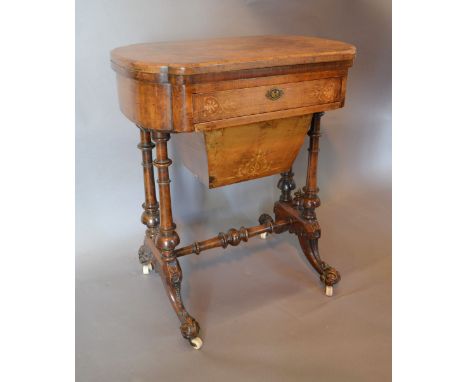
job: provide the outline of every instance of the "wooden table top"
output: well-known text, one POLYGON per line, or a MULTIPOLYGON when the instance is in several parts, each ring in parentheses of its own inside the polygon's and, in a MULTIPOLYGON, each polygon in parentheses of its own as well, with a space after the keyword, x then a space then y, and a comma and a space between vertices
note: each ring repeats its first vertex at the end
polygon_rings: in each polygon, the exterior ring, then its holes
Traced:
POLYGON ((343 42, 313 37, 301 36, 272 35, 270 36, 253 36, 222 38, 202 40, 149 43, 131 45, 114 49, 111 53, 112 63, 125 70, 155 74, 169 74, 186 75, 268 67, 351 60, 355 57, 356 50, 354 46, 343 42))

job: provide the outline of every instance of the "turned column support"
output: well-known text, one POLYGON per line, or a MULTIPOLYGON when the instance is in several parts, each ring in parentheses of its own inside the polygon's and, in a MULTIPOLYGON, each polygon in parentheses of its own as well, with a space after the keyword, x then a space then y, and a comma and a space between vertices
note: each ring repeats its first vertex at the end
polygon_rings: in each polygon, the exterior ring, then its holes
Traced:
POLYGON ((296 187, 296 185, 293 178, 294 177, 294 173, 293 172, 291 167, 287 172, 280 173, 281 177, 278 182, 277 186, 281 191, 280 199, 279 200, 283 202, 291 202, 292 200, 291 193, 296 187))
POLYGON ((154 132, 153 137, 156 149, 156 158, 153 163, 157 169, 158 177, 157 181, 159 190, 160 208, 160 222, 159 231, 156 240, 156 245, 160 252, 162 257, 169 260, 174 258, 174 250, 180 241, 178 234, 175 230, 176 226, 173 221, 172 213, 170 184, 169 171, 168 169, 172 162, 168 157, 167 143, 170 138, 170 133, 154 132))
POLYGON ((303 210, 302 214, 305 219, 310 220, 316 220, 315 208, 320 207, 320 200, 318 196, 317 177, 318 158, 319 150, 320 126, 321 117, 325 114, 322 112, 314 113, 312 119, 311 126, 308 133, 309 137, 308 162, 308 167, 307 171, 306 184, 303 189, 302 202, 301 206, 303 210))
MULTIPOLYGON (((158 231, 159 221, 159 205, 157 200, 154 175, 152 151, 155 146, 151 139, 150 131, 138 126, 140 132, 140 143, 136 146, 141 150, 142 156, 142 162, 144 183, 145 199, 144 203, 142 204, 143 212, 141 216, 141 222, 147 227, 145 236, 154 241, 158 231)), ((144 245, 139 248, 138 255, 140 263, 144 266, 144 272, 147 272, 147 267, 151 265, 152 259, 152 254, 145 245, 144 245)))
POLYGON ((340 273, 334 268, 323 261, 320 257, 318 246, 318 240, 321 235, 321 229, 315 213, 315 209, 320 206, 320 200, 318 196, 317 176, 320 130, 320 123, 323 112, 313 114, 310 128, 308 133, 309 139, 307 176, 306 177, 306 183, 302 190, 297 191, 293 199, 291 199, 290 193, 294 188, 290 186, 293 174, 291 170, 286 173, 282 173, 278 186, 282 191, 281 197, 279 202, 275 203, 274 211, 276 221, 289 219, 290 223, 288 227, 290 233, 297 235, 303 252, 308 261, 320 276, 320 280, 325 284, 325 292, 330 297, 333 293, 333 285, 339 282, 341 278, 340 273))
POLYGON ((170 181, 168 169, 172 162, 168 157, 167 143, 170 138, 170 133, 158 132, 153 132, 153 139, 155 143, 156 151, 156 158, 153 163, 157 170, 158 177, 157 180, 159 192, 160 212, 160 225, 158 233, 154 242, 147 239, 146 243, 153 254, 162 280, 168 296, 174 310, 181 324, 180 329, 182 336, 188 340, 194 346, 201 346, 201 340, 198 336, 200 329, 198 322, 188 313, 183 303, 181 294, 182 274, 181 268, 175 253, 175 248, 180 242, 172 216, 170 181))
POLYGON ((140 131, 140 142, 137 147, 142 151, 142 162, 144 179, 145 201, 142 206, 144 210, 141 217, 141 221, 147 228, 146 235, 150 237, 155 237, 157 233, 157 229, 159 224, 159 206, 156 195, 154 175, 152 153, 152 151, 155 145, 151 140, 151 135, 149 131, 139 127, 140 131))

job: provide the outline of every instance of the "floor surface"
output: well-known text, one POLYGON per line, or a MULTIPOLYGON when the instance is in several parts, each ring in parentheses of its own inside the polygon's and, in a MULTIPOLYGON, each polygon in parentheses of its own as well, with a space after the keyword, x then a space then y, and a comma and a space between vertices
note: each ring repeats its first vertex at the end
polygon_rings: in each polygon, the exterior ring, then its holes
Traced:
MULTIPOLYGON (((236 248, 218 249, 180 259, 184 274, 183 295, 186 306, 202 327, 203 349, 194 351, 179 334, 179 325, 157 274, 142 275, 136 253, 143 237, 123 237, 94 250, 95 262, 76 262, 76 377, 77 382, 216 381, 310 381, 383 382, 391 380, 391 196, 389 191, 376 191, 341 201, 324 203, 317 212, 322 228, 320 247, 322 259, 336 267, 343 275, 333 297, 326 297, 318 276, 302 255, 296 238, 288 233, 271 237, 265 241, 254 238, 236 248)), ((226 228, 243 226, 249 222, 229 220, 226 228)))

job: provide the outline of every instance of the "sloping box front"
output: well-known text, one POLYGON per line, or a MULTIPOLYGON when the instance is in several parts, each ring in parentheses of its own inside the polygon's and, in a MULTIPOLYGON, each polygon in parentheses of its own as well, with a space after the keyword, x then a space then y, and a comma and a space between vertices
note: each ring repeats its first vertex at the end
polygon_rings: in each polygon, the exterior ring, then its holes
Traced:
POLYGON ((181 157, 185 166, 210 188, 214 188, 244 181, 263 177, 287 171, 292 165, 303 143, 311 121, 311 115, 306 115, 256 123, 189 134, 177 134, 174 138, 178 153, 181 157))

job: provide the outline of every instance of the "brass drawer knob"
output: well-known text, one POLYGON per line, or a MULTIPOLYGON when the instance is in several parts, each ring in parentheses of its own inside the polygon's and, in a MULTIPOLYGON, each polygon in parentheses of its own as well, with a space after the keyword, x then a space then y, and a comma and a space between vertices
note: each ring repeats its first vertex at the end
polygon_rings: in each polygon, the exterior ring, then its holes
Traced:
POLYGON ((282 96, 284 93, 284 91, 278 88, 272 88, 267 91, 265 95, 267 98, 273 101, 277 100, 282 97, 282 96))

